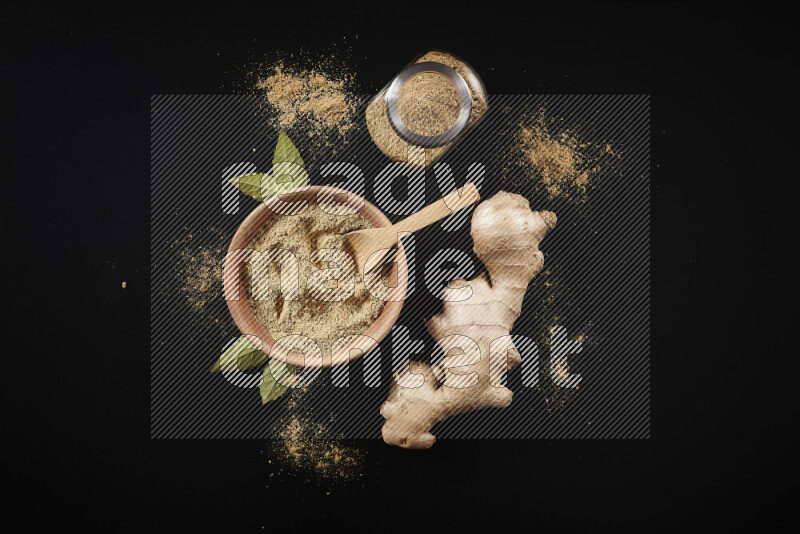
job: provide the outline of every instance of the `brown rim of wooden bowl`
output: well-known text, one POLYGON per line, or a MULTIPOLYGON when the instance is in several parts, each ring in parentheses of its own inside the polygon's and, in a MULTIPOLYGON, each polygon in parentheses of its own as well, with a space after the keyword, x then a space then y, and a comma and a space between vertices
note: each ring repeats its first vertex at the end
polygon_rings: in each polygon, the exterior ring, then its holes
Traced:
MULTIPOLYGON (((233 320, 243 335, 254 336, 261 341, 260 350, 272 358, 296 367, 327 367, 359 358, 369 350, 353 350, 353 344, 348 344, 334 354, 324 356, 320 365, 319 361, 306 365, 305 356, 301 353, 282 350, 270 355, 276 342, 265 326, 258 321, 246 297, 242 281, 243 254, 235 252, 247 248, 258 231, 280 208, 281 202, 317 201, 321 193, 325 201, 353 207, 376 227, 391 226, 391 222, 379 209, 362 197, 351 192, 330 186, 310 186, 306 188, 292 190, 259 204, 240 225, 231 242, 225 260, 223 274, 223 292, 233 320), (340 195, 347 195, 342 201, 340 195)), ((408 282, 408 269, 406 256, 402 244, 398 243, 398 254, 389 274, 390 278, 397 277, 397 286, 394 293, 395 300, 387 302, 378 318, 363 335, 373 339, 376 345, 388 334, 400 314, 406 294, 408 282)))

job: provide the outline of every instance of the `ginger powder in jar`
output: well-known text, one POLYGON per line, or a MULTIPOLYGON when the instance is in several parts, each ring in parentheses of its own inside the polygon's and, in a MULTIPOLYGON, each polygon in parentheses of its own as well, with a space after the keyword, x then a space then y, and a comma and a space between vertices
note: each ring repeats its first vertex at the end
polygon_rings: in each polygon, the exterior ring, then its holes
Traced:
POLYGON ((486 91, 477 73, 465 62, 452 54, 439 50, 432 50, 418 57, 402 70, 370 102, 366 111, 366 121, 371 136, 377 147, 391 160, 417 166, 427 167, 454 145, 483 118, 488 108, 486 91))

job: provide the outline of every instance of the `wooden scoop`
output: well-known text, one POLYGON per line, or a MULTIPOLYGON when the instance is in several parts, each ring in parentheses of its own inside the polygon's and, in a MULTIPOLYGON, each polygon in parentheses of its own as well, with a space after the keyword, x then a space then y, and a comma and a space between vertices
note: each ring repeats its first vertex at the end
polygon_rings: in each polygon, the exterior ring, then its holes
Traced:
MULTIPOLYGON (((359 273, 363 273, 367 261, 374 252, 383 249, 389 249, 397 243, 399 232, 414 232, 442 219, 451 214, 480 200, 479 194, 473 183, 468 183, 463 187, 454 191, 435 203, 431 204, 392 226, 355 231, 344 235, 344 249, 350 252, 353 256, 359 273)), ((375 258, 371 263, 375 264, 375 258)))

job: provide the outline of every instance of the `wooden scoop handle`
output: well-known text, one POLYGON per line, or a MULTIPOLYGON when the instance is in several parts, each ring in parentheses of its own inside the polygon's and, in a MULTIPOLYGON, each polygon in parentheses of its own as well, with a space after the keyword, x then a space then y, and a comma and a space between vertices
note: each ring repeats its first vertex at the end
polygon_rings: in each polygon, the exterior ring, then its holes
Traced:
POLYGON ((480 196, 473 183, 467 183, 465 186, 452 192, 441 199, 433 203, 394 225, 396 231, 414 232, 442 219, 480 200, 480 196))

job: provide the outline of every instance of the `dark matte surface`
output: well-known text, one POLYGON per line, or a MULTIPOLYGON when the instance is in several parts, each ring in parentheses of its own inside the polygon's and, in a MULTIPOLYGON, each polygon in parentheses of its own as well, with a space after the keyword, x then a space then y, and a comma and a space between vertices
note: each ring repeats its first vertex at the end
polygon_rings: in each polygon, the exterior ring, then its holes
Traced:
MULTIPOLYGON (((453 12, 426 7, 379 18, 370 3, 355 7, 299 8, 287 22, 276 16, 274 5, 245 9, 222 3, 206 13, 193 4, 174 10, 134 5, 123 10, 104 3, 83 7, 42 7, 24 3, 5 11, 3 125, 12 134, 6 142, 7 180, 23 188, 7 201, 11 244, 30 260, 13 266, 38 278, 35 292, 12 300, 14 314, 29 326, 45 297, 50 328, 33 328, 26 351, 6 350, 11 367, 5 412, 16 424, 4 437, 20 450, 6 456, 7 469, 22 468, 11 484, 18 499, 7 511, 11 523, 141 532, 146 528, 252 530, 309 523, 321 517, 329 525, 379 528, 378 520, 394 526, 474 525, 495 516, 532 530, 560 531, 618 524, 641 531, 665 525, 693 531, 721 522, 737 524, 774 521, 789 499, 771 489, 780 456, 760 452, 779 431, 767 429, 764 415, 777 400, 768 383, 750 384, 756 355, 772 353, 756 315, 769 293, 769 246, 750 250, 770 228, 769 204, 745 179, 741 159, 746 129, 737 112, 747 104, 743 86, 751 64, 766 59, 752 31, 765 25, 744 8, 685 5, 532 7, 527 14, 496 5, 444 25, 453 12), (648 441, 463 441, 439 444, 429 452, 409 452, 367 442, 373 464, 361 485, 330 489, 296 478, 270 479, 256 441, 149 441, 148 283, 149 99, 152 94, 230 92, 244 65, 274 49, 327 52, 349 44, 365 90, 374 90, 420 49, 438 46, 468 57, 494 93, 652 93, 653 219, 652 439, 648 441), (398 26, 406 33, 402 39, 388 40, 398 26), (758 279, 758 295, 746 288, 758 279)), ((770 24, 787 26, 788 16, 776 13, 770 24)), ((12 291, 23 283, 8 277, 12 291)), ((786 60, 785 48, 770 53, 786 60)))

